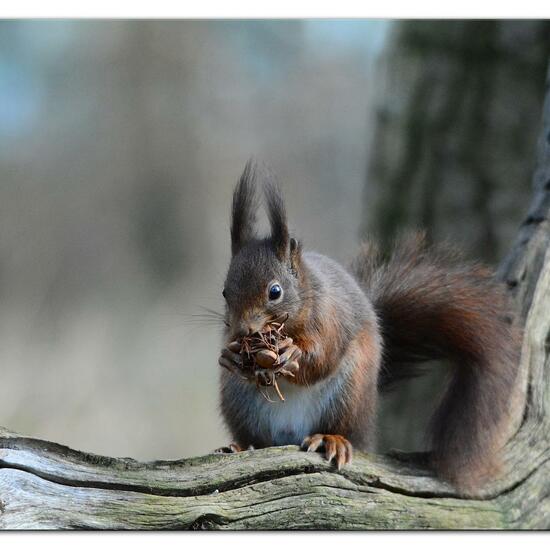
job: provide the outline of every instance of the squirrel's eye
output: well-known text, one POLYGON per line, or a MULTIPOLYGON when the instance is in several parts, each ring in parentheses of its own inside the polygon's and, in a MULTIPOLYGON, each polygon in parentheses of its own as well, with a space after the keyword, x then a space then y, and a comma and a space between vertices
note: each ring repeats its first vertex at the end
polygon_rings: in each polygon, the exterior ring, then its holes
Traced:
POLYGON ((276 283, 270 286, 269 291, 269 299, 272 300, 276 300, 280 298, 282 294, 282 289, 280 285, 276 283))
POLYGON ((225 299, 226 297, 226 292, 224 288, 222 291, 222 295, 225 299))

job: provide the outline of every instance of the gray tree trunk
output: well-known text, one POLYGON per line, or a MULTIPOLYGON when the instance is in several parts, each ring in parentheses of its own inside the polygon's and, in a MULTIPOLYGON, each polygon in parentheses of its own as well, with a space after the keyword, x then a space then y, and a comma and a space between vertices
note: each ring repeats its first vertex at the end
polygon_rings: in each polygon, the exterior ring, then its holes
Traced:
POLYGON ((514 433, 506 447, 504 473, 475 499, 460 498, 451 487, 433 477, 413 455, 382 456, 357 454, 352 465, 337 473, 320 455, 301 452, 295 447, 280 447, 229 455, 211 455, 191 459, 142 463, 129 459, 103 457, 76 451, 55 443, 24 437, 0 428, 0 527, 6 529, 82 528, 91 529, 335 529, 492 528, 522 529, 550 528, 550 232, 550 96, 548 85, 537 170, 534 179, 534 201, 510 254, 502 264, 500 274, 514 294, 525 327, 521 369, 521 407, 514 433))

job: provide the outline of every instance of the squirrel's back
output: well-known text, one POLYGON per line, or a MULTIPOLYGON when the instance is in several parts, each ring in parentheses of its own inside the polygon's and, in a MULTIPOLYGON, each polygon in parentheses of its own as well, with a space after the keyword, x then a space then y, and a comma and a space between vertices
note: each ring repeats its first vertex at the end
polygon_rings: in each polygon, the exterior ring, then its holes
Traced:
POLYGON ((351 337, 353 333, 362 328, 367 320, 371 323, 376 323, 376 316, 371 301, 361 287, 359 282, 351 273, 335 260, 313 251, 304 251, 303 256, 303 263, 310 286, 310 292, 315 294, 316 300, 312 302, 312 307, 316 309, 321 321, 323 316, 333 314, 338 311, 337 317, 344 331, 351 337))

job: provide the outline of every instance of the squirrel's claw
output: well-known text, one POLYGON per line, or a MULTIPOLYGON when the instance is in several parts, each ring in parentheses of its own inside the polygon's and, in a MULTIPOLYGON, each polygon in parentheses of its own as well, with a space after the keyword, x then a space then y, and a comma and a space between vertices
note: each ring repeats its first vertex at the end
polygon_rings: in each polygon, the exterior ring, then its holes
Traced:
POLYGON ((228 348, 224 348, 221 352, 221 358, 224 358, 228 360, 232 363, 239 367, 242 366, 243 362, 241 355, 232 351, 228 348))
POLYGON ((352 446, 350 442, 342 436, 338 435, 319 434, 315 434, 305 438, 300 447, 308 452, 314 452, 320 449, 325 449, 325 458, 329 461, 335 460, 338 470, 344 465, 352 462, 352 446))
POLYGON ((222 355, 218 359, 218 364, 233 373, 242 375, 237 365, 222 355))
POLYGON ((218 359, 218 364, 233 373, 238 375, 242 378, 246 380, 252 380, 251 376, 244 370, 242 368, 243 361, 241 355, 238 353, 236 353, 230 349, 231 343, 230 346, 223 349, 218 359))
POLYGON ((232 454, 245 451, 246 450, 254 450, 254 446, 250 445, 245 449, 236 443, 231 443, 227 446, 223 446, 218 448, 213 451, 213 454, 232 454))
POLYGON ((285 352, 280 355, 278 360, 278 364, 283 365, 289 364, 294 362, 298 363, 298 361, 301 357, 302 353, 299 347, 294 344, 290 344, 287 348, 285 352))

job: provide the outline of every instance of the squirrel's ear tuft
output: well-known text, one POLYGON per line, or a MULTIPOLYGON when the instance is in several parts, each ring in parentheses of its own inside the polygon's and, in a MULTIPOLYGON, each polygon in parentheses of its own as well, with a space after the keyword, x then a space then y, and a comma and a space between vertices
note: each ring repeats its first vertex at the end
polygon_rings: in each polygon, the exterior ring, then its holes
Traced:
POLYGON ((296 273, 298 273, 301 259, 301 244, 294 238, 290 238, 290 243, 289 247, 290 253, 290 263, 292 270, 296 273))
POLYGON ((246 165, 233 194, 231 222, 231 240, 232 254, 235 255, 242 247, 247 242, 255 237, 256 213, 258 209, 258 204, 256 190, 257 169, 255 163, 250 159, 246 165))
POLYGON ((282 261, 288 257, 289 237, 287 224, 286 211, 281 190, 271 174, 266 174, 264 185, 264 190, 266 201, 267 211, 271 227, 271 239, 273 243, 277 257, 282 261))

